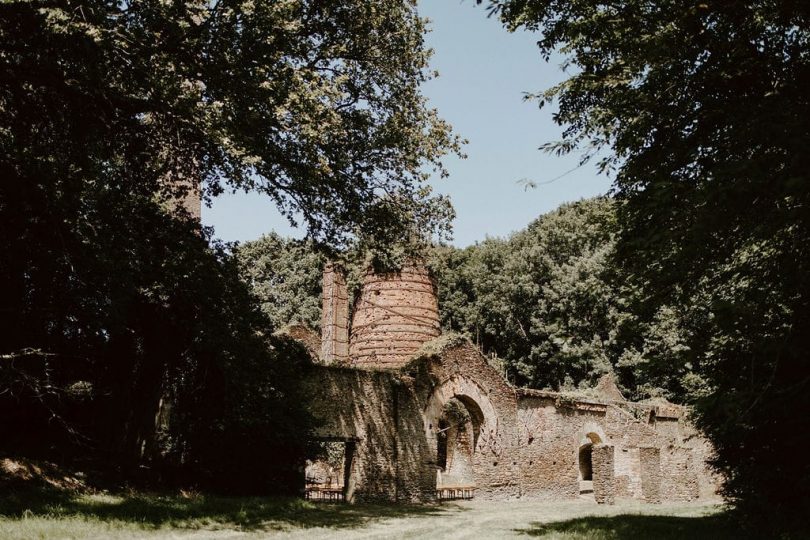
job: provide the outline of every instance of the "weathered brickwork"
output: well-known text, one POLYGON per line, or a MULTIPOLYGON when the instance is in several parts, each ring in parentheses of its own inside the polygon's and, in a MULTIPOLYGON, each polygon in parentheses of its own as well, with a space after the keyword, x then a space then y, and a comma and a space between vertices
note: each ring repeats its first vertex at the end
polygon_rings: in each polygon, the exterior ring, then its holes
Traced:
POLYGON ((597 444, 592 446, 593 491, 596 503, 613 504, 615 501, 614 472, 614 447, 606 444, 597 444))
POLYGON ((661 449, 660 457, 661 475, 661 496, 662 500, 679 501, 690 501, 698 498, 700 490, 696 471, 693 460, 693 452, 690 448, 669 446, 661 449))
POLYGON ((351 363, 357 367, 400 368, 410 360, 423 344, 440 335, 440 327, 435 283, 425 268, 420 266, 407 266, 399 272, 382 274, 366 273, 360 295, 355 306, 351 328, 351 363))
POLYGON ((320 358, 325 364, 344 364, 348 362, 349 356, 349 314, 348 289, 343 269, 329 262, 323 271, 322 290, 322 305, 321 328, 322 334, 320 358))
MULTIPOLYGON (((684 419, 684 408, 669 404, 643 404, 627 402, 610 379, 603 379, 591 397, 517 388, 510 386, 467 339, 443 337, 425 344, 434 330, 426 330, 418 340, 409 331, 401 341, 392 328, 407 319, 389 311, 411 305, 432 312, 435 300, 425 301, 428 273, 413 270, 389 279, 367 279, 354 319, 362 328, 351 330, 352 340, 348 365, 315 365, 306 376, 313 412, 322 422, 315 436, 321 440, 346 441, 345 496, 349 501, 428 501, 436 498, 436 489, 474 484, 476 498, 499 499, 526 497, 545 499, 573 499, 592 492, 595 502, 611 504, 618 498, 638 498, 654 503, 664 500, 686 501, 711 494, 718 484, 705 465, 711 448, 684 419), (375 316, 384 320, 381 329, 374 329, 375 316), (378 345, 386 340, 397 343, 390 349, 378 345), (384 300, 362 303, 369 294, 384 300), (422 284, 409 290, 415 280, 422 284)), ((431 316, 425 318, 425 329, 438 329, 431 316)))
POLYGON ((660 448, 645 447, 640 449, 642 498, 647 502, 655 504, 661 502, 661 473, 660 448))

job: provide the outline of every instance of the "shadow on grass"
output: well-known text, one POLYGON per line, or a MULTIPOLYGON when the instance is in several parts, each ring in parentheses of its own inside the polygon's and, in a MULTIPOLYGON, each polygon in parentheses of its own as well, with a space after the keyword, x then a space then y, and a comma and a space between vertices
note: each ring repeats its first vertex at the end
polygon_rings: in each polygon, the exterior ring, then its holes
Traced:
POLYGON ((727 514, 714 514, 703 516, 692 517, 678 516, 644 515, 592 516, 551 523, 532 523, 529 528, 515 530, 517 532, 537 537, 569 538, 574 539, 635 540, 654 539, 658 540, 681 539, 696 540, 705 539, 718 540, 748 538, 735 525, 727 514))
POLYGON ((304 528, 357 528, 382 519, 410 516, 439 516, 454 508, 446 506, 362 504, 315 503, 295 498, 198 496, 187 498, 175 495, 76 495, 57 490, 27 489, 0 494, 0 519, 15 520, 37 517, 49 519, 77 518, 105 522, 112 521, 127 522, 143 529, 156 529, 164 527, 196 529, 205 528, 229 528, 241 530, 275 530, 293 527, 304 528))

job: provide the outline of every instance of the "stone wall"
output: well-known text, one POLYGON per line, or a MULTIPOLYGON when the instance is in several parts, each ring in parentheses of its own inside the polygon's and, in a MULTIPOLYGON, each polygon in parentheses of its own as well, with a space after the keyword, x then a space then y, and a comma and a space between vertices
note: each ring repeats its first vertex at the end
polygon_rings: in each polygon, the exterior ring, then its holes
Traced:
POLYGON ((423 349, 422 355, 398 370, 374 370, 332 366, 314 366, 308 375, 309 393, 313 400, 313 411, 323 422, 316 435, 320 439, 350 441, 355 447, 347 490, 348 500, 433 501, 440 476, 437 436, 448 402, 460 402, 468 414, 463 430, 454 427, 455 451, 472 448, 446 469, 445 483, 475 483, 477 499, 498 499, 522 497, 549 499, 574 499, 580 495, 579 448, 590 444, 594 499, 610 504, 617 497, 642 498, 650 503, 665 500, 691 500, 698 496, 705 476, 701 461, 705 447, 694 433, 678 428, 683 422, 666 423, 666 430, 658 430, 649 406, 510 387, 468 340, 450 340, 423 349))
POLYGON ((605 409, 597 410, 582 410, 558 400, 554 395, 541 392, 528 392, 522 394, 518 403, 520 462, 519 475, 523 496, 548 499, 572 499, 579 496, 579 475, 578 452, 584 432, 591 430, 595 420, 601 419, 605 409))
POLYGON ((451 345, 438 354, 430 355, 422 359, 414 366, 416 374, 421 374, 421 380, 430 381, 423 389, 423 394, 426 398, 424 408, 425 436, 428 440, 432 451, 435 447, 435 435, 436 421, 441 414, 441 408, 452 398, 458 399, 466 405, 477 426, 474 430, 472 465, 477 495, 484 498, 500 499, 520 496, 519 466, 518 449, 516 443, 517 412, 515 392, 487 362, 474 346, 465 340, 451 345))
POLYGON ((407 428, 418 435, 413 424, 419 413, 412 406, 411 389, 394 374, 337 367, 314 366, 307 377, 308 392, 311 397, 313 414, 322 422, 315 434, 317 439, 350 441, 355 444, 346 499, 350 501, 374 501, 429 500, 435 488, 435 477, 425 476, 418 466, 426 460, 425 446, 420 437, 411 437, 407 428))
POLYGON ((647 448, 639 448, 640 456, 642 497, 645 502, 652 503, 661 503, 661 471, 660 448, 645 447, 647 448))
POLYGON ((690 448, 671 446, 662 449, 660 453, 661 482, 661 496, 663 500, 674 501, 690 501, 698 498, 700 490, 693 459, 693 452, 690 448))
POLYGON ((630 448, 624 447, 622 448, 617 448, 614 454, 615 493, 617 498, 642 498, 640 452, 638 447, 630 448))
POLYGON ((608 504, 614 504, 615 500, 614 475, 614 447, 606 444, 595 444, 592 449, 593 485, 594 498, 597 503, 608 504))

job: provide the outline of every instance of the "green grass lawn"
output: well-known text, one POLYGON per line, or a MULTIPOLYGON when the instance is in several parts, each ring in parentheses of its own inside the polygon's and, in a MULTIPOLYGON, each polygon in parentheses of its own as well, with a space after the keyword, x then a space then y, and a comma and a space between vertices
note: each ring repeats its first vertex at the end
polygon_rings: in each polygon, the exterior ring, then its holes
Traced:
POLYGON ((500 502, 470 501, 423 506, 401 505, 354 505, 319 503, 287 498, 236 498, 197 496, 191 497, 159 495, 72 495, 67 492, 28 490, 6 493, 0 497, 0 539, 67 538, 218 538, 278 536, 311 540, 319 538, 476 538, 535 537, 551 539, 629 539, 633 540, 683 538, 694 540, 704 538, 716 540, 741 537, 719 506, 702 504, 645 506, 630 501, 607 507, 584 501, 547 502, 521 500, 500 502))

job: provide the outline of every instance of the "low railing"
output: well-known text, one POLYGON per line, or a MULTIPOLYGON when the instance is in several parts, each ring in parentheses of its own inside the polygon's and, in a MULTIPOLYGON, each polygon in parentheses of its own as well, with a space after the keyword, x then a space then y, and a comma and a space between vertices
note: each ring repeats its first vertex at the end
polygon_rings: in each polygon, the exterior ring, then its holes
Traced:
POLYGON ((436 488, 436 495, 438 500, 446 500, 473 499, 476 487, 475 485, 443 485, 436 488))

